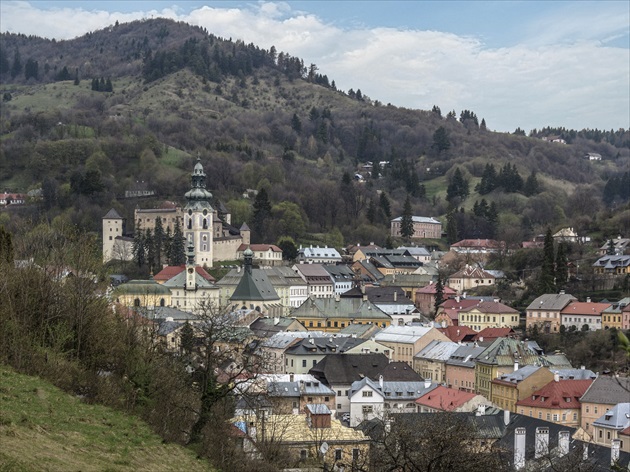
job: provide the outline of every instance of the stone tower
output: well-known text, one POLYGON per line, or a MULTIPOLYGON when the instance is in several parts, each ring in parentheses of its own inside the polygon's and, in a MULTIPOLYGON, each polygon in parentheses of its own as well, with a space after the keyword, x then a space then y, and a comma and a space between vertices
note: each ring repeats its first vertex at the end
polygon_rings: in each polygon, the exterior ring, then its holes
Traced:
POLYGON ((184 233, 188 241, 194 247, 195 259, 196 263, 200 265, 206 264, 211 267, 213 263, 213 223, 215 211, 210 204, 213 195, 206 188, 206 176, 199 158, 198 158, 191 176, 191 188, 185 195, 187 202, 184 208, 184 233))
POLYGON ((112 208, 102 219, 103 241, 103 263, 107 262, 113 259, 125 259, 123 254, 115 254, 120 247, 120 244, 116 245, 116 238, 123 236, 123 226, 124 220, 116 210, 112 208))

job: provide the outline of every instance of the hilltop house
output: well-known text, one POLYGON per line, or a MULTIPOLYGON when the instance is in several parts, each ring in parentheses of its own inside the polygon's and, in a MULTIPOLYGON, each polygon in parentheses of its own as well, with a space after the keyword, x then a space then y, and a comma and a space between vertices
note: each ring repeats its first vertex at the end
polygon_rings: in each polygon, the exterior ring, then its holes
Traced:
MULTIPOLYGON (((442 232, 442 223, 431 217, 412 216, 413 226, 413 233, 411 236, 412 239, 440 239, 442 232)), ((402 217, 398 217, 390 221, 390 234, 394 237, 401 237, 401 229, 402 217)))

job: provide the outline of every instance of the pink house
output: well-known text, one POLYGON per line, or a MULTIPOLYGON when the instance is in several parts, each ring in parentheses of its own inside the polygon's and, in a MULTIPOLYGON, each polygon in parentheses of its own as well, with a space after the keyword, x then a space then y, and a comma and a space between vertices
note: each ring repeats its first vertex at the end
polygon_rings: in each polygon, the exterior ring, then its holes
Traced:
MULTIPOLYGON (((416 306, 423 315, 428 315, 433 314, 435 308, 434 308, 436 292, 436 284, 431 283, 428 285, 416 290, 415 303, 416 306)), ((456 295, 456 291, 447 286, 443 286, 443 299, 448 299, 456 295)))

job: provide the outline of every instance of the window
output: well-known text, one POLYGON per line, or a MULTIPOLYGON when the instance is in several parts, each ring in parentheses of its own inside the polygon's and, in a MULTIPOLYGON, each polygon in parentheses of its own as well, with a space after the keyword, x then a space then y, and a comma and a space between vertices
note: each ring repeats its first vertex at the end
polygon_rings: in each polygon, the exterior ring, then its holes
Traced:
POLYGON ((549 421, 551 420, 551 415, 552 414, 548 413, 546 415, 546 420, 549 421))
POLYGON ((357 448, 353 448, 352 453, 352 457, 354 462, 355 461, 359 459, 359 449, 357 448))
POLYGON ((307 402, 309 403, 313 403, 313 397, 307 397, 307 402))
POLYGON ((337 404, 337 408, 339 411, 342 407, 342 405, 341 404, 337 404))
POLYGON ((307 458, 307 451, 305 449, 301 449, 303 450, 300 450, 300 460, 306 460, 307 458))
POLYGON ((341 396, 342 395, 342 391, 340 390, 337 391, 337 396, 341 396))
POLYGON ((324 399, 325 402, 328 402, 329 401, 329 397, 327 396, 325 396, 324 399))
POLYGON ((363 391, 362 393, 362 397, 371 397, 373 396, 373 392, 371 391, 363 391))
POLYGON ((342 458, 342 449, 336 449, 335 452, 335 459, 336 461, 340 461, 342 458))
POLYGON ((598 408, 596 405, 594 408, 594 413, 597 414, 598 412, 598 408))
POLYGON ((538 419, 542 419, 542 412, 538 412, 538 419))
POLYGON ((302 367, 306 367, 307 366, 307 362, 304 358, 304 360, 302 360, 302 367))
POLYGON ((609 431, 607 431, 607 440, 610 440, 611 438, 611 432, 609 431))
POLYGON ((603 433, 602 430, 599 430, 599 438, 601 439, 603 437, 603 433))
POLYGON ((373 412, 373 406, 369 405, 365 405, 362 407, 362 411, 364 415, 373 412))

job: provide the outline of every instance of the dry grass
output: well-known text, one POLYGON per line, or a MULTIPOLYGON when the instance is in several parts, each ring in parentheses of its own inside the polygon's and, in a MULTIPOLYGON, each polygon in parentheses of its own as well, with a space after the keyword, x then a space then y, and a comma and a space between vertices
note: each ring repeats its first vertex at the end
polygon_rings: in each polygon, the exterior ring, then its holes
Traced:
POLYGON ((39 379, 15 373, 4 366, 0 366, 0 465, 0 471, 180 471, 204 471, 211 470, 207 464, 195 458, 194 453, 177 445, 165 444, 140 419, 97 405, 88 405, 39 379))

